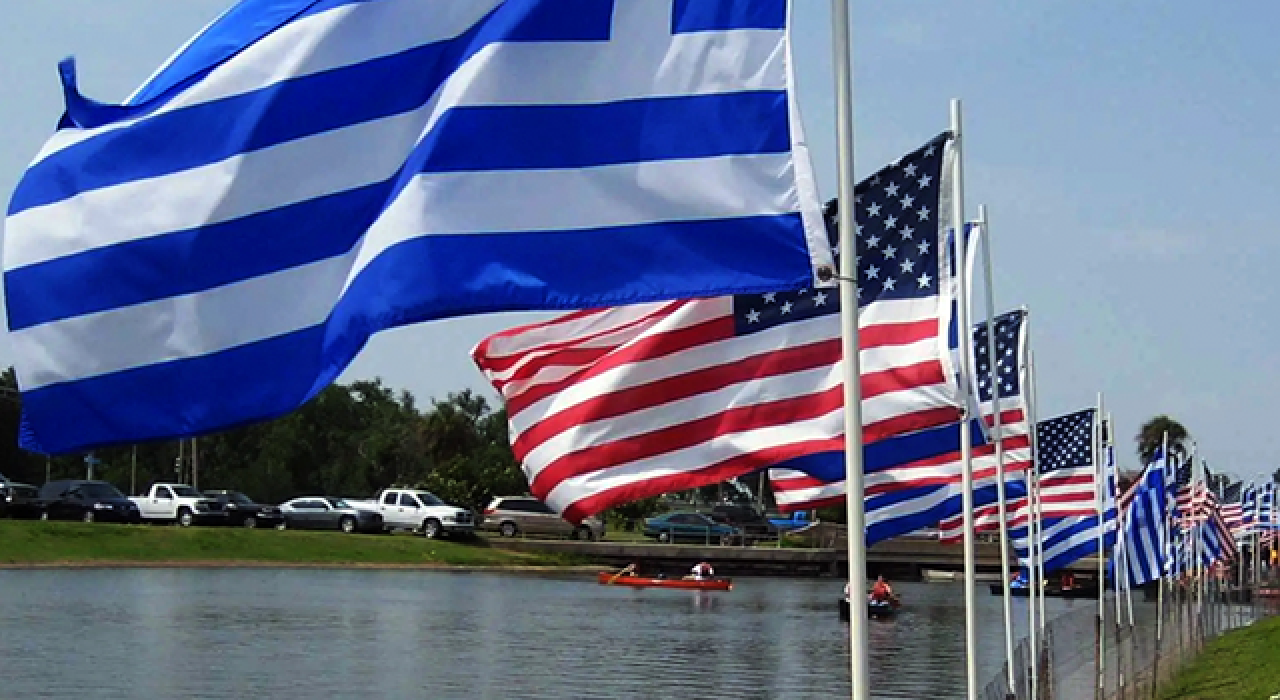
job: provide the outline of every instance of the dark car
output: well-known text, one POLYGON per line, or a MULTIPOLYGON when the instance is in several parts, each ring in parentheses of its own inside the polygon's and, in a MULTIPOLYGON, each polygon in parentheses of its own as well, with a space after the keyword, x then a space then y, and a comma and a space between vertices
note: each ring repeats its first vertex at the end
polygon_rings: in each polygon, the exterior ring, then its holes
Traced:
POLYGON ((331 529, 349 533, 363 532, 380 533, 386 530, 382 515, 376 512, 354 507, 342 499, 316 496, 296 498, 279 506, 285 517, 287 527, 299 529, 331 529))
POLYGON ((241 492, 226 490, 207 490, 202 492, 203 497, 218 501, 226 516, 225 524, 245 527, 250 529, 258 527, 275 527, 282 530, 285 526, 284 513, 276 506, 257 504, 241 492))
POLYGON ((773 539, 778 537, 779 528, 754 507, 750 505, 730 504, 715 505, 710 515, 717 520, 741 529, 748 540, 773 539))
POLYGON ((18 519, 36 519, 40 517, 43 511, 39 497, 39 489, 31 485, 7 481, 1 481, 0 486, 0 516, 18 519))
POLYGON ((706 514, 677 512, 646 519, 643 534, 664 543, 688 542, 712 544, 717 543, 728 545, 737 542, 742 534, 741 530, 731 526, 717 522, 706 514))
POLYGON ((46 483, 40 490, 39 497, 43 509, 42 518, 52 520, 81 520, 85 522, 103 521, 133 523, 140 522, 141 518, 138 506, 126 497, 110 483, 99 481, 77 480, 60 480, 46 483))

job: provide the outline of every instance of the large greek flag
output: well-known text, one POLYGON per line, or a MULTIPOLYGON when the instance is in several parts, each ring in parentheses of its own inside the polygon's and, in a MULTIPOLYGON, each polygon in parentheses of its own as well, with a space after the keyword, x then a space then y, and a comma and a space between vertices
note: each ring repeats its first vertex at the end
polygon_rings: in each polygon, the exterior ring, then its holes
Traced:
POLYGON ((672 298, 752 293, 809 286, 830 261, 816 190, 792 96, 786 0, 243 0, 186 45, 123 105, 103 105, 80 96, 71 62, 61 66, 67 113, 14 192, 8 213, 4 254, 8 316, 26 417, 23 445, 46 453, 201 432, 286 413, 332 382, 377 331, 424 320, 502 310, 598 307, 672 298))

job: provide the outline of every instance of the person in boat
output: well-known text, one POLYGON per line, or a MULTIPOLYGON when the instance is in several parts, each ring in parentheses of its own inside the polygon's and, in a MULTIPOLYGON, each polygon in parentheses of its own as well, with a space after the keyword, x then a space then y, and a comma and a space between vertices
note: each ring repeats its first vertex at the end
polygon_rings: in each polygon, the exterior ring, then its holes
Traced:
POLYGON ((695 565, 692 569, 690 574, 685 578, 698 581, 707 580, 711 580, 714 576, 714 570, 708 562, 703 561, 695 565))
POLYGON ((1062 590, 1070 590, 1076 587, 1075 581, 1073 573, 1069 571, 1064 571, 1060 579, 1060 586, 1062 590))
POLYGON ((893 597, 893 592, 891 586, 884 580, 883 576, 878 576, 870 591, 869 598, 870 602, 891 602, 893 597))
POLYGON ((617 577, 630 577, 639 576, 639 562, 632 562, 616 574, 617 577))
POLYGON ((1028 582, 1022 571, 1015 571, 1012 575, 1010 581, 1010 588, 1017 589, 1025 588, 1028 586, 1028 582))

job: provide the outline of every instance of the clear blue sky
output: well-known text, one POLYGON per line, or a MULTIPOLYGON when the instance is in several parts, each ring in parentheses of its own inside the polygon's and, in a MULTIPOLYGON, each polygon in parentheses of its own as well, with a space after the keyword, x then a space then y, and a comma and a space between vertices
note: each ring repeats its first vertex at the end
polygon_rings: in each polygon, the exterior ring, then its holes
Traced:
MULTIPOLYGON (((1213 468, 1248 477, 1280 466, 1280 430, 1274 429, 1280 379, 1274 306, 1280 239, 1265 208, 1280 200, 1275 159, 1280 150, 1280 52, 1274 43, 1280 5, 1259 0, 1221 5, 1185 1, 1112 3, 1095 0, 1066 3, 906 0, 854 3, 857 169, 865 175, 947 127, 947 99, 960 96, 965 102, 968 210, 987 203, 996 240, 997 296, 1000 306, 1028 305, 1032 312, 1042 417, 1084 407, 1102 390, 1119 424, 1122 466, 1135 466, 1131 439, 1143 419, 1166 412, 1186 424, 1213 468)), ((79 59, 82 89, 98 99, 120 101, 187 38, 232 3, 228 0, 6 0, 0 34, 0 188, 7 198, 27 162, 48 136, 62 108, 54 64, 69 54, 79 59)), ((472 345, 487 333, 541 316, 502 314, 426 324, 377 336, 345 378, 378 376, 425 399, 468 387, 489 392, 467 356, 472 345)), ((835 171, 829 4, 826 0, 796 0, 795 51, 802 107, 824 196, 835 193, 835 171)), ((8 341, 0 341, 0 362, 9 362, 8 341)))

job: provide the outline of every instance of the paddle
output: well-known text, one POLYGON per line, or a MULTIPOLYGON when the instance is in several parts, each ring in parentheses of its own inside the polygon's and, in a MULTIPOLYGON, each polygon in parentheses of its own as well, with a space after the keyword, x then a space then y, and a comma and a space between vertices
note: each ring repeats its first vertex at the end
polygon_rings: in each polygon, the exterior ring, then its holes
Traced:
POLYGON ((612 578, 610 578, 606 585, 612 585, 618 578, 627 573, 634 571, 635 566, 634 565, 629 565, 615 574, 612 578))

